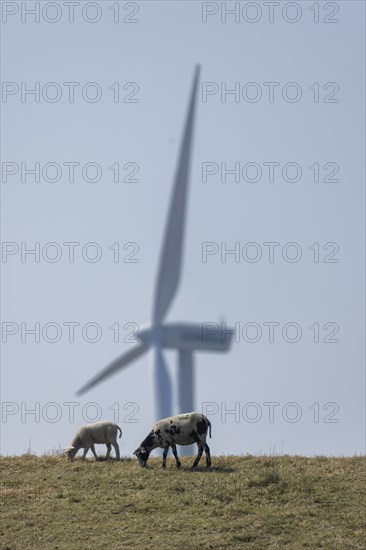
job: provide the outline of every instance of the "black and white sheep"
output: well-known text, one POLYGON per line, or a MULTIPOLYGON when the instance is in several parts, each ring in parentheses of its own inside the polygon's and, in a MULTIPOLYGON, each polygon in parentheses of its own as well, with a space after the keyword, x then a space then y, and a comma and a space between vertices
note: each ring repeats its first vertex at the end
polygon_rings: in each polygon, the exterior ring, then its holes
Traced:
POLYGON ((176 445, 188 445, 196 442, 198 447, 198 453, 192 467, 195 468, 198 464, 205 449, 207 467, 211 466, 210 450, 206 442, 208 429, 211 438, 211 423, 203 414, 196 412, 192 412, 174 416, 158 421, 134 453, 137 457, 141 466, 146 466, 151 451, 156 448, 164 448, 162 468, 166 468, 166 459, 170 446, 176 460, 177 469, 181 466, 177 453, 176 445))
POLYGON ((100 421, 88 424, 81 427, 76 434, 71 443, 65 450, 67 457, 69 460, 73 459, 79 450, 79 449, 84 448, 83 457, 84 460, 90 448, 96 460, 97 459, 94 444, 106 444, 107 448, 107 453, 106 458, 109 459, 112 444, 115 450, 116 457, 119 461, 120 455, 119 446, 117 442, 117 437, 118 431, 120 432, 119 439, 122 435, 122 430, 118 425, 110 421, 100 421))

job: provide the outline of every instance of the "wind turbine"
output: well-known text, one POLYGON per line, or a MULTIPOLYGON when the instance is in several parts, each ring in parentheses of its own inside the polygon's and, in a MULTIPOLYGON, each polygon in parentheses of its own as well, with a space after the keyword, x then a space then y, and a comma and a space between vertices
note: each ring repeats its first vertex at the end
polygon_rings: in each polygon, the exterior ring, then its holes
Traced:
POLYGON ((226 329, 225 334, 216 329, 204 335, 203 324, 179 323, 163 323, 177 290, 181 271, 185 216, 186 208, 195 110, 200 68, 197 64, 195 71, 189 104, 174 182, 174 185, 166 227, 155 291, 152 320, 148 326, 135 334, 141 342, 128 352, 116 358, 79 390, 76 395, 81 395, 129 364, 149 350, 153 353, 153 372, 155 396, 156 420, 173 415, 171 382, 163 354, 163 348, 175 349, 179 352, 178 373, 178 412, 188 412, 194 410, 193 352, 198 350, 215 351, 228 351, 234 330, 226 329))

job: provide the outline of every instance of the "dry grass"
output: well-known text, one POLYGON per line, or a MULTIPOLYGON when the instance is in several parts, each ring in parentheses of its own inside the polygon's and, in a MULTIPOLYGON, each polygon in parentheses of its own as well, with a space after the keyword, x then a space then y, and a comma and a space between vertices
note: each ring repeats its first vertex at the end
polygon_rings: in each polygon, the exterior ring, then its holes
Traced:
POLYGON ((207 548, 216 549, 231 548, 266 549, 294 548, 365 549, 365 457, 341 458, 279 456, 275 457, 213 457, 213 469, 207 471, 203 466, 193 473, 190 469, 192 458, 182 458, 182 470, 176 470, 174 459, 169 459, 167 471, 160 469, 160 459, 150 459, 148 468, 140 468, 136 460, 67 462, 64 457, 51 456, 37 457, 30 454, 19 457, 0 458, 2 479, 0 545, 3 550, 49 550, 155 548, 165 549, 172 547, 182 549, 207 548))

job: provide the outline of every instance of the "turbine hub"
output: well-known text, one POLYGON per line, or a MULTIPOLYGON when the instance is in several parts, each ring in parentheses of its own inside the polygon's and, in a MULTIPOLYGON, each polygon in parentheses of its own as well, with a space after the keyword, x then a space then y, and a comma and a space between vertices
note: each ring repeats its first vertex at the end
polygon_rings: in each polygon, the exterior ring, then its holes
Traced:
POLYGON ((143 343, 149 346, 160 343, 162 338, 162 327, 160 326, 156 326, 154 327, 144 328, 140 330, 136 333, 136 335, 142 343, 143 343))

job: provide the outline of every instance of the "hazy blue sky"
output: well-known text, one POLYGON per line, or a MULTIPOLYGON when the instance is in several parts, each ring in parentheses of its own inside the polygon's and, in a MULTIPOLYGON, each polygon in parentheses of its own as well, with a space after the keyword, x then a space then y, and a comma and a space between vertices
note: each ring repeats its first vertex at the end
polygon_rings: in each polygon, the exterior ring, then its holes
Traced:
MULTIPOLYGON (((364 452, 364 188, 365 6, 363 2, 281 2, 273 7, 273 23, 268 4, 238 2, 239 13, 225 17, 220 2, 80 2, 75 6, 74 23, 69 23, 70 3, 40 2, 40 22, 21 8, 38 9, 35 2, 2 2, 2 135, 2 360, 1 375, 2 419, 1 453, 12 454, 31 449, 37 454, 69 443, 78 426, 99 412, 103 419, 113 418, 119 407, 119 423, 124 431, 121 454, 131 454, 155 421, 149 357, 144 358, 78 400, 74 392, 115 356, 135 345, 124 341, 134 327, 150 320, 157 267, 179 144, 195 62, 202 63, 200 98, 198 102, 182 283, 167 320, 236 324, 239 336, 228 354, 196 354, 196 410, 212 411, 212 454, 283 452, 287 453, 347 455, 364 452), (39 263, 30 253, 22 258, 22 241, 28 250, 40 245, 39 263), (239 181, 221 171, 221 163, 230 170, 239 162, 239 181), (219 172, 203 181, 203 162, 219 172), (203 260, 202 251, 208 241, 217 252, 203 260), (39 342, 24 331, 39 323, 39 342), (40 181, 25 171, 39 162, 40 181), (120 164, 120 182, 113 182, 112 165, 120 164), (39 84, 39 100, 23 93, 39 84), (114 331, 109 328, 117 322, 120 328, 120 342, 114 342, 114 331), (75 101, 70 103, 67 82, 74 82, 75 101), (96 168, 86 163, 97 163, 101 172, 99 181, 92 182, 96 168), (76 322, 74 343, 69 341, 69 325, 76 322), (69 261, 70 242, 76 243, 74 263, 69 261), (273 262, 269 261, 269 242, 276 243, 273 262), (76 162, 74 182, 69 176, 69 162, 76 162), (276 323, 273 342, 269 342, 269 324, 276 323), (138 166, 133 182, 121 181, 138 166), (87 342, 95 336, 95 325, 101 333, 98 343, 87 342), (269 163, 275 163, 273 181, 269 181, 269 163), (224 254, 236 246, 240 257, 224 254), (117 243, 120 248, 120 262, 114 262, 117 243), (98 262, 90 261, 96 253, 102 254, 98 262), (74 423, 68 416, 74 405, 74 423), (259 253, 258 262, 247 261, 259 253), (239 95, 224 93, 236 88, 239 95)), ((175 353, 166 352, 171 372, 175 376, 175 353)))

